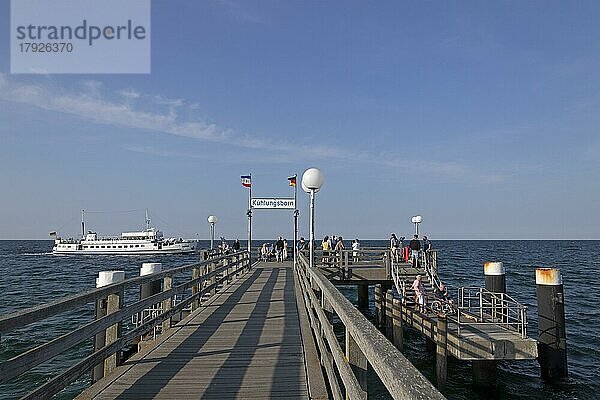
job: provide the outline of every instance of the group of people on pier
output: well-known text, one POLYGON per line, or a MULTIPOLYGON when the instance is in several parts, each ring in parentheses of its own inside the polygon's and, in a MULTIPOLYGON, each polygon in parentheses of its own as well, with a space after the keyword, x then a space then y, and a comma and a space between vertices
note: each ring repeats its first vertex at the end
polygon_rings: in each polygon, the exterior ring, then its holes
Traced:
MULTIPOLYGON (((326 265, 334 264, 341 259, 343 251, 346 249, 342 236, 331 235, 331 236, 326 235, 322 240, 321 247, 323 251, 322 263, 326 265)), ((352 262, 359 262, 360 250, 360 243, 358 239, 354 239, 351 244, 352 256, 352 262)))
POLYGON ((431 250, 432 246, 430 241, 428 240, 427 236, 423 236, 423 242, 421 243, 417 234, 415 234, 407 246, 404 246, 405 236, 398 238, 395 233, 392 233, 390 239, 390 249, 393 260, 396 262, 404 261, 405 263, 412 259, 413 266, 417 268, 420 251, 426 251, 431 250))
POLYGON ((282 262, 288 259, 289 248, 288 244, 287 239, 283 239, 281 236, 273 243, 263 243, 263 244, 260 250, 261 261, 273 261, 274 258, 276 262, 282 262))

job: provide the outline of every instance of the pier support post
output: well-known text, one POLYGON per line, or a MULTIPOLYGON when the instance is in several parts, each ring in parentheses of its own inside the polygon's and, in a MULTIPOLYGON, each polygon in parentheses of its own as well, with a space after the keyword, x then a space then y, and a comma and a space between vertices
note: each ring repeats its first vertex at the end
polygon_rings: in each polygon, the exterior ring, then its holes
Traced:
POLYGON ((349 330, 346 327, 345 338, 345 342, 346 358, 358 381, 362 390, 363 398, 367 400, 367 374, 368 362, 366 357, 353 338, 349 330))
MULTIPOLYGON (((123 281, 124 279, 124 271, 100 271, 96 280, 96 287, 99 288, 123 281)), ((98 300, 95 305, 95 319, 99 319, 114 311, 115 298, 111 295, 106 298, 98 300), (109 305, 109 298, 110 300, 110 308, 109 305)), ((94 352, 104 347, 112 342, 112 332, 112 330, 110 335, 111 339, 110 343, 107 339, 109 335, 109 330, 114 327, 112 326, 103 332, 96 334, 94 338, 94 352)), ((106 362, 114 356, 115 364, 116 362, 116 354, 106 359, 105 362, 96 365, 92 372, 92 379, 94 383, 105 376, 105 368, 106 362)), ((115 324, 117 328, 116 333, 118 333, 119 324, 115 324)), ((118 297, 117 299, 117 305, 121 305, 118 297)))
POLYGON ((447 380, 447 320, 445 315, 438 315, 436 341, 437 345, 436 350, 436 373, 437 389, 442 390, 445 388, 447 380))
POLYGON ((368 284, 358 284, 357 286, 358 298, 358 307, 364 309, 368 308, 369 304, 369 288, 368 284))
POLYGON ((376 326, 380 328, 383 324, 384 319, 382 303, 383 302, 382 285, 380 284, 376 284, 375 287, 374 293, 374 297, 376 313, 376 326))
POLYGON ((538 351, 538 358, 541 368, 541 375, 543 379, 550 380, 564 378, 568 376, 566 342, 566 333, 564 309, 564 293, 562 279, 559 269, 539 268, 536 271, 536 286, 538 306, 538 328, 539 332, 538 351))
POLYGON ((217 281, 215 272, 217 268, 218 264, 218 262, 212 262, 209 267, 209 271, 212 275, 209 279, 209 284, 212 285, 210 291, 210 295, 211 297, 215 295, 216 293, 216 281, 217 281))
POLYGON ((385 297, 385 334, 388 339, 393 339, 393 293, 391 289, 387 289, 385 297))
POLYGON ((474 360, 472 364, 473 366, 473 381, 474 385, 479 386, 491 386, 495 383, 496 379, 496 360, 474 360))
POLYGON ((231 282, 229 262, 229 259, 224 259, 223 262, 223 266, 225 267, 224 271, 225 277, 225 281, 228 285, 231 282))
MULTIPOLYGON (((199 306, 200 306, 201 302, 200 296, 196 296, 199 292, 201 287, 200 283, 199 283, 192 286, 192 295, 197 297, 192 301, 192 311, 196 310, 199 306)), ((199 267, 194 267, 192 270, 192 280, 197 279, 201 276, 201 272, 199 267)))
POLYGON ((403 305, 400 299, 394 298, 393 301, 393 310, 392 314, 393 318, 393 343, 398 350, 403 351, 403 332, 402 309, 403 305))
MULTIPOLYGON (((163 280, 163 291, 168 291, 172 289, 173 278, 170 276, 166 276, 163 280)), ((173 297, 171 296, 164 300, 163 299, 162 309, 163 314, 168 311, 172 308, 172 301, 173 297)), ((162 333, 165 334, 167 330, 171 328, 171 318, 168 318, 163 321, 162 326, 162 333)))

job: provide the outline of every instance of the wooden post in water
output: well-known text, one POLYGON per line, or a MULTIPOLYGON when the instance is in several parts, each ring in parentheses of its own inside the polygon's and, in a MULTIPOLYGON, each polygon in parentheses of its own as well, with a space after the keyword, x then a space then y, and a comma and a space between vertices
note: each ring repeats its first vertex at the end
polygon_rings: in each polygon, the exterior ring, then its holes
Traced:
POLYGON ((352 336, 350 331, 346 327, 345 338, 345 344, 346 358, 359 383, 362 390, 363 398, 367 400, 367 374, 368 362, 366 357, 352 336))
MULTIPOLYGON (((123 281, 124 279, 124 271, 100 271, 96 282, 96 287, 99 288, 123 281)), ((107 315, 109 298, 96 300, 95 309, 95 319, 99 319, 107 315)), ((107 345, 108 330, 113 327, 109 327, 108 329, 95 335, 94 340, 94 351, 99 350, 107 345)), ((92 372, 92 381, 95 382, 105 376, 105 363, 103 362, 95 366, 92 372)), ((112 298, 111 303, 110 312, 114 312, 114 298, 112 298)))
POLYGON ((401 351, 403 350, 403 334, 402 307, 403 307, 401 299, 393 298, 393 310, 392 314, 393 318, 393 342, 396 348, 401 351))
POLYGON ((358 307, 361 308, 368 308, 369 304, 369 288, 368 284, 360 283, 357 285, 358 299, 358 307))
POLYGON ((436 369, 437 389, 442 390, 445 388, 447 379, 447 319, 445 315, 438 315, 436 341, 437 345, 436 350, 436 369))
POLYGON ((547 380, 554 380, 568 377, 565 318, 564 311, 564 292, 562 278, 559 269, 539 268, 536 271, 536 286, 538 306, 538 328, 539 332, 538 351, 538 358, 541 368, 541 377, 547 380))
POLYGON ((375 286, 374 297, 376 313, 376 325, 377 327, 381 327, 383 325, 384 319, 382 303, 383 298, 382 293, 382 285, 380 284, 376 284, 375 286))
POLYGON ((393 292, 390 288, 386 291, 385 300, 385 334, 388 339, 392 339, 393 337, 393 292))
MULTIPOLYGON (((163 282, 163 291, 167 291, 172 289, 173 279, 171 276, 165 276, 163 282)), ((163 301, 162 309, 163 314, 172 308, 172 302, 173 296, 171 296, 164 300, 163 301)), ((163 321, 162 326, 162 334, 166 333, 167 330, 171 328, 171 318, 168 318, 163 321)))

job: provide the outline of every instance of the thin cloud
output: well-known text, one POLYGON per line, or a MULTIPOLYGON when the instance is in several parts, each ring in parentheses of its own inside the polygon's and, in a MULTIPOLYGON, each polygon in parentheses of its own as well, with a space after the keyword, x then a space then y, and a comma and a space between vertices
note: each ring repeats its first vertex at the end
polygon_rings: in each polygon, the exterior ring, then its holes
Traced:
MULTIPOLYGON (((14 82, 0 72, 0 100, 19 103, 69 115, 96 123, 158 132, 203 141, 227 144, 242 148, 260 151, 257 159, 276 153, 281 161, 314 159, 379 165, 415 171, 427 171, 428 174, 488 184, 500 182, 506 178, 501 175, 480 173, 467 165, 455 162, 441 162, 425 160, 409 160, 392 155, 373 154, 366 151, 358 151, 337 146, 306 144, 291 142, 241 134, 214 124, 198 121, 181 120, 174 109, 187 103, 183 100, 143 94, 131 88, 121 90, 111 93, 104 91, 102 83, 97 81, 87 81, 82 83, 85 90, 81 92, 70 91, 47 84, 37 84, 14 82), (152 99, 154 104, 168 107, 168 111, 144 110, 135 107, 130 100, 139 99, 152 99)), ((165 156, 187 156, 143 147, 130 147, 126 150, 142 153, 165 156)))

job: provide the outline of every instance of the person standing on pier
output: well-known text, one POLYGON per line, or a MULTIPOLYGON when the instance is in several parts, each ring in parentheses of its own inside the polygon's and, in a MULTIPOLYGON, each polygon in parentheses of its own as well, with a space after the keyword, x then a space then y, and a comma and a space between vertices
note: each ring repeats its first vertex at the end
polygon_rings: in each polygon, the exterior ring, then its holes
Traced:
POLYGON ((281 236, 279 238, 276 242, 276 261, 279 262, 283 262, 283 255, 284 243, 281 236))
POLYGON ((241 246, 240 245, 239 239, 236 238, 232 246, 232 247, 234 251, 234 252, 238 252, 239 251, 241 246))
POLYGON ((423 247, 422 245, 423 251, 427 251, 431 250, 432 246, 427 236, 423 236, 423 247))
POLYGON ((297 245, 298 249, 296 249, 300 252, 303 252, 308 249, 308 244, 305 240, 304 237, 301 237, 300 240, 297 245))
POLYGON ((353 259, 353 263, 357 263, 359 262, 359 258, 360 244, 358 239, 355 239, 352 244, 352 251, 353 259))
POLYGON ((395 234, 396 233, 392 233, 390 239, 390 249, 392 257, 395 263, 399 261, 399 253, 400 243, 398 239, 395 234))
POLYGON ((330 240, 329 236, 325 236, 322 242, 322 248, 323 252, 322 263, 325 264, 329 264, 329 259, 328 255, 330 248, 331 250, 330 244, 330 240))
POLYGON ((343 241, 343 239, 340 235, 337 239, 338 239, 334 249, 336 254, 336 257, 339 257, 338 260, 341 261, 343 256, 343 251, 345 248, 343 241))
POLYGON ((418 236, 416 233, 413 238, 410 242, 409 246, 411 250, 412 261, 414 269, 415 268, 417 268, 418 264, 418 258, 421 247, 420 241, 418 240, 418 236))
POLYGON ((284 239, 283 242, 283 253, 282 257, 284 261, 287 260, 288 254, 288 243, 286 239, 284 239))
POLYGON ((415 293, 415 308, 418 308, 421 313, 425 313, 425 289, 423 284, 421 280, 421 276, 417 275, 411 287, 411 288, 415 293))

